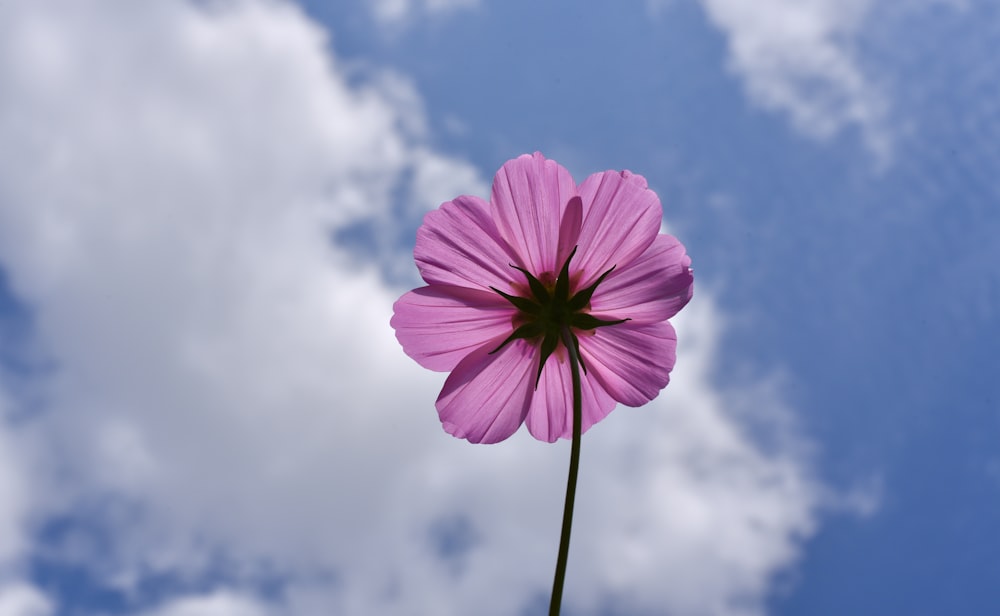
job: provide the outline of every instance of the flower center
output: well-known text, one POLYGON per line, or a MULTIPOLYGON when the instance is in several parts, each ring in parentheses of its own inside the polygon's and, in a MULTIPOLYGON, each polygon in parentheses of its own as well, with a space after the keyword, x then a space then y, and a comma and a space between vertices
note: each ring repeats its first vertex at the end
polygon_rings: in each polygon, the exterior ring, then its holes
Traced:
MULTIPOLYGON (((529 292, 527 297, 510 295, 493 287, 489 287, 519 309, 514 321, 517 326, 511 335, 490 353, 498 351, 513 340, 523 339, 540 344, 539 364, 536 379, 536 389, 545 362, 562 343, 564 331, 568 331, 579 356, 579 343, 575 330, 589 331, 601 327, 623 323, 630 319, 606 320, 597 318, 586 312, 593 294, 598 286, 615 268, 610 268, 588 287, 570 295, 570 282, 569 265, 578 248, 574 247, 552 284, 545 284, 528 271, 515 265, 510 265, 523 273, 527 279, 529 292)), ((586 368, 581 357, 580 364, 586 374, 586 368)))

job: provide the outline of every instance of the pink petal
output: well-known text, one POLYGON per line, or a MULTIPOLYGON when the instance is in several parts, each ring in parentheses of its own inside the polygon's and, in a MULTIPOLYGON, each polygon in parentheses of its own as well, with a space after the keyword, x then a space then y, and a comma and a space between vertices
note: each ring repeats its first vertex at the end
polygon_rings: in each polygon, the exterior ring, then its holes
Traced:
POLYGON ((491 217, 489 206, 483 199, 471 196, 462 196, 443 204, 439 209, 426 213, 422 226, 418 229, 414 254, 417 266, 424 280, 430 284, 462 286, 481 289, 491 292, 489 287, 493 286, 505 292, 512 293, 516 291, 509 284, 518 273, 509 266, 513 258, 505 242, 501 237, 491 217))
POLYGON ((629 406, 639 406, 653 399, 669 382, 669 374, 675 364, 676 334, 668 321, 646 324, 636 324, 631 322, 595 329, 591 335, 579 334, 581 353, 590 373, 615 400, 629 406))
POLYGON ((546 160, 539 152, 532 155, 523 155, 504 164, 494 178, 491 201, 491 211, 500 234, 520 258, 518 265, 527 269, 537 276, 549 272, 556 273, 562 264, 557 262, 560 231, 564 211, 569 200, 577 194, 575 183, 567 170, 554 161, 546 160))
POLYGON ((537 363, 537 352, 534 346, 522 340, 514 340, 495 353, 490 354, 504 339, 499 336, 489 343, 472 352, 459 363, 448 377, 436 402, 436 406, 445 431, 457 437, 466 439, 473 443, 495 443, 510 437, 523 422, 531 402, 537 363))
POLYGON ((526 423, 530 433, 536 439, 548 442, 553 442, 571 430, 573 393, 570 366, 566 357, 556 357, 566 353, 561 347, 557 352, 550 356, 545 365, 532 398, 532 402, 526 418, 526 423))
POLYGON ((693 275, 690 269, 691 260, 686 254, 684 247, 677 239, 661 233, 641 255, 624 267, 617 268, 598 287, 591 300, 591 314, 600 318, 611 319, 629 318, 634 323, 650 323, 665 320, 675 315, 693 296, 693 275))
POLYGON ((559 241, 556 263, 560 269, 572 251, 577 245, 579 238, 582 221, 582 200, 578 195, 570 198, 563 213, 562 219, 560 224, 559 241))
MULTIPOLYGON (((571 439, 572 435, 572 379, 569 362, 564 350, 560 349, 548 359, 542 373, 538 386, 533 396, 526 420, 526 424, 532 436, 539 440, 553 442, 559 438, 571 439)), ((586 432, 591 426, 601 420, 615 407, 616 403, 599 383, 585 374, 581 374, 582 414, 582 432, 586 432)))
POLYGON ((584 287, 613 266, 623 268, 647 249, 658 233, 661 224, 662 210, 659 199, 654 192, 648 189, 645 179, 628 171, 607 171, 591 175, 580 185, 579 190, 583 203, 583 220, 579 238, 580 252, 574 260, 576 271, 584 272, 577 287, 584 287))
POLYGON ((463 287, 434 285, 416 289, 403 295, 394 305, 394 314, 390 322, 405 352, 422 366, 431 370, 450 371, 470 352, 499 336, 507 336, 513 331, 512 320, 516 311, 509 303, 497 294, 463 287))
MULTIPOLYGON (((586 432, 589 428, 603 419, 618 405, 616 401, 590 371, 589 364, 587 374, 582 375, 582 390, 584 403, 582 409, 582 432, 586 432)), ((571 438, 571 433, 565 433, 562 438, 571 438)))

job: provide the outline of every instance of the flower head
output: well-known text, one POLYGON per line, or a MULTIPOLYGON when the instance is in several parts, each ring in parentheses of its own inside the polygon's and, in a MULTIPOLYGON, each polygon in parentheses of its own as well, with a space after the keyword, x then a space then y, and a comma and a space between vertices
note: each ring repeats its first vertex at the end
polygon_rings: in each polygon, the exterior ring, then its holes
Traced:
POLYGON ((668 320, 692 298, 693 278, 684 246, 672 236, 659 233, 662 212, 660 202, 643 177, 627 171, 595 173, 578 186, 565 168, 537 153, 508 161, 495 175, 490 203, 473 196, 461 196, 428 213, 416 236, 415 261, 426 286, 408 292, 395 303, 391 324, 405 352, 427 369, 451 372, 435 404, 446 432, 478 444, 505 440, 524 422, 534 437, 549 442, 572 435, 572 392, 567 340, 576 347, 582 368, 582 431, 604 418, 619 403, 637 407, 651 400, 666 386, 675 361, 676 335, 668 320))

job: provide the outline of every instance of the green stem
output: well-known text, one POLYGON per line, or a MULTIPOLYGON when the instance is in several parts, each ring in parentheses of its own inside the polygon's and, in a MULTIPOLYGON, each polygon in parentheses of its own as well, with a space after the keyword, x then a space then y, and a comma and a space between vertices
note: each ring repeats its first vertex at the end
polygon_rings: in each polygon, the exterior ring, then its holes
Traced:
POLYGON ((560 542, 549 612, 549 616, 558 616, 560 612, 568 555, 579 463, 582 420, 582 402, 579 358, 577 354, 573 335, 567 327, 563 329, 563 343, 569 354, 573 389, 573 423, 571 453, 560 542))

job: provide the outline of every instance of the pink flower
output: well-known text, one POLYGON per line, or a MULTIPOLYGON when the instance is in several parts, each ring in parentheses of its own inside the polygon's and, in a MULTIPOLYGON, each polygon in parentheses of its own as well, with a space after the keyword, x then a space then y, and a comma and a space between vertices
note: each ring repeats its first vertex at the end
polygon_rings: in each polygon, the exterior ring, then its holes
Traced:
POLYGON ((619 403, 637 407, 651 400, 667 385, 675 360, 676 335, 668 320, 691 299, 694 280, 683 244, 672 236, 659 233, 662 212, 659 199, 639 174, 611 171, 593 174, 578 186, 565 168, 537 153, 508 161, 495 176, 490 203, 474 196, 461 196, 428 213, 416 236, 415 261, 426 286, 408 292, 395 303, 391 324, 405 352, 425 368, 451 372, 435 404, 446 432, 474 443, 494 443, 510 437, 524 421, 535 438, 549 442, 572 436, 572 391, 570 366, 562 332, 569 330, 582 364, 582 431, 604 418, 619 403))

